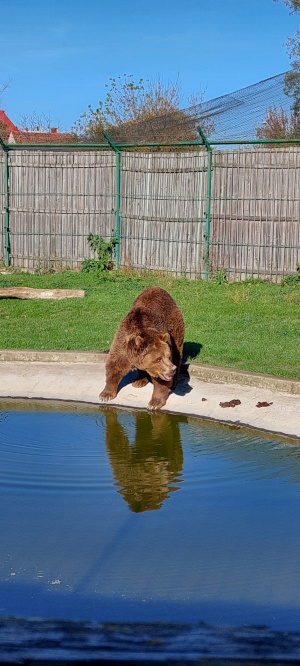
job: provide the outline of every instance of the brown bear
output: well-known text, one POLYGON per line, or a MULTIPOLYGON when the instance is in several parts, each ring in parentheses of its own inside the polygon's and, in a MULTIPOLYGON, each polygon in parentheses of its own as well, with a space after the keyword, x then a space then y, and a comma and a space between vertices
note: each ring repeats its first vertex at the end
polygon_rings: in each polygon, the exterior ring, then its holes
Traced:
POLYGON ((141 411, 133 412, 136 421, 135 436, 134 441, 129 441, 127 431, 118 415, 118 410, 108 407, 105 411, 106 433, 106 443, 109 459, 116 484, 119 488, 118 492, 128 504, 131 511, 137 513, 159 509, 172 492, 180 488, 182 479, 183 455, 180 431, 180 423, 187 423, 187 417, 171 415, 165 412, 152 412, 148 413, 141 411))
POLYGON ((106 384, 104 389, 100 394, 101 401, 108 401, 116 398, 119 381, 132 369, 138 369, 137 379, 132 384, 136 387, 144 387, 151 379, 153 384, 153 393, 147 408, 154 410, 165 406, 170 390, 176 387, 181 362, 184 334, 184 321, 180 310, 173 298, 164 289, 157 287, 150 287, 142 292, 134 302, 131 309, 122 321, 114 337, 109 353, 106 365, 106 384))

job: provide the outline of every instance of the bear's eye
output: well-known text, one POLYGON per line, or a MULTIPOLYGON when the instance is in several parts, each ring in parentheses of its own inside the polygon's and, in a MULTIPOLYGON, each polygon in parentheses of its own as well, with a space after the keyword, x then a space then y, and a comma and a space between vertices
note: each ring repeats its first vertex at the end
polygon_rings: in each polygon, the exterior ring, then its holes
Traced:
POLYGON ((162 359, 162 357, 158 357, 155 362, 157 363, 161 361, 162 359))

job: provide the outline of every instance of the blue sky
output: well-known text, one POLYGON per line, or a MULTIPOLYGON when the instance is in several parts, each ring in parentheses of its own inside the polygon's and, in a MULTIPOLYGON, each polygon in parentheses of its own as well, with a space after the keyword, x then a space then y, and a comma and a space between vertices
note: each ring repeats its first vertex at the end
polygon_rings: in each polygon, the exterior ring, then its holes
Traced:
MULTIPOLYGON (((293 35, 299 25, 299 16, 291 15, 281 0, 276 3, 271 0, 181 0, 112 0, 52 0, 48 2, 33 0, 16 0, 1 5, 1 66, 0 86, 10 80, 10 86, 2 96, 1 105, 14 123, 19 126, 22 116, 34 113, 50 115, 52 125, 68 129, 90 105, 96 109, 99 99, 104 99, 108 78, 124 74, 133 74, 136 80, 140 77, 154 79, 160 76, 165 83, 179 78, 184 96, 203 90, 206 101, 286 71, 290 62, 284 45, 287 37, 293 35)), ((182 106, 188 106, 187 99, 183 99, 182 106)))

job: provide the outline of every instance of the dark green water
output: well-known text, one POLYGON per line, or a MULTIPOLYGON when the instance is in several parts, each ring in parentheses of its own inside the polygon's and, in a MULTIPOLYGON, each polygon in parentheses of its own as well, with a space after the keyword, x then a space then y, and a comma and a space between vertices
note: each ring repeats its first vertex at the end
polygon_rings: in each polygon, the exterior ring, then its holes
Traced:
POLYGON ((106 621, 153 621, 196 622, 203 620, 217 625, 264 624, 281 629, 300 630, 300 448, 295 444, 265 437, 240 429, 233 429, 167 414, 122 411, 109 408, 70 411, 14 409, 3 401, 0 405, 0 616, 82 619, 106 621))

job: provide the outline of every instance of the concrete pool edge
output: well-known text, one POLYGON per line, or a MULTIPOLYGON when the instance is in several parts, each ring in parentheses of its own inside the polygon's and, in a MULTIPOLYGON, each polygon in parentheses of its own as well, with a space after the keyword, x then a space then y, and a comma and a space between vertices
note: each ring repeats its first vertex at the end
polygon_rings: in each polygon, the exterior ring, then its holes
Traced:
MULTIPOLYGON (((177 390, 171 393, 165 406, 162 411, 238 426, 248 427, 265 432, 292 438, 296 440, 300 439, 300 382, 251 373, 191 364, 188 368, 188 374, 182 374, 177 390), (242 402, 233 408, 225 408, 221 405, 234 399, 238 399, 242 402), (267 403, 265 407, 257 408, 259 402, 267 403)), ((12 399, 51 400, 99 405, 99 393, 105 382, 105 361, 108 355, 98 352, 55 352, 27 350, 1 350, 0 355, 0 399, 12 399)), ((129 376, 121 385, 118 395, 109 405, 131 409, 146 409, 152 389, 150 384, 142 389, 134 389, 129 376)))
MULTIPOLYGON (((238 385, 275 390, 300 396, 300 380, 290 378, 238 370, 231 368, 222 367, 193 363, 187 363, 189 374, 204 382, 239 384, 238 385)), ((31 362, 54 363, 105 363, 106 361, 108 352, 87 352, 66 350, 62 351, 58 350, 29 350, 25 349, 11 350, 0 350, 0 362, 31 362)))

